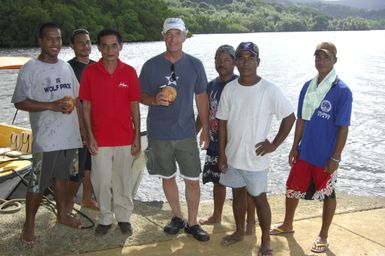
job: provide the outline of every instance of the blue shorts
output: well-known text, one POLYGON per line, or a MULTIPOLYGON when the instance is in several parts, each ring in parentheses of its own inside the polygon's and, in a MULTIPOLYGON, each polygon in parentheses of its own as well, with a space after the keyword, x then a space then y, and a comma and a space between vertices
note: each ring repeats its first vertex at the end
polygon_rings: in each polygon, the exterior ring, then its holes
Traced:
POLYGON ((260 171, 248 171, 235 168, 229 165, 226 173, 222 173, 219 182, 223 185, 227 187, 235 188, 239 188, 246 187, 246 189, 251 196, 255 197, 267 192, 268 186, 268 175, 269 169, 264 170, 260 171))

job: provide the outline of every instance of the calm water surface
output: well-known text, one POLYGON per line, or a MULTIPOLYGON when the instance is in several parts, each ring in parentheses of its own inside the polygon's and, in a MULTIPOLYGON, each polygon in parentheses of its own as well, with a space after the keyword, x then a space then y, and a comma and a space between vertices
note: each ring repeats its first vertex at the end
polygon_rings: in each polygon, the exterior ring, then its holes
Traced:
MULTIPOLYGON (((217 76, 214 66, 213 56, 217 47, 222 44, 229 44, 235 47, 242 41, 253 41, 259 46, 261 62, 258 71, 260 75, 280 86, 296 108, 298 96, 303 83, 316 75, 313 55, 315 47, 320 41, 331 41, 336 44, 338 51, 338 61, 335 67, 340 78, 348 84, 353 92, 353 106, 352 123, 339 171, 338 190, 359 195, 371 195, 385 197, 385 175, 384 171, 385 161, 385 85, 385 31, 361 31, 357 32, 314 32, 280 33, 226 34, 196 35, 185 42, 184 51, 201 59, 204 64, 209 81, 217 76)), ((287 140, 274 154, 271 165, 270 184, 270 193, 283 193, 285 189, 285 182, 289 169, 287 158, 293 138, 294 128, 287 140)), ((145 61, 151 57, 164 51, 164 42, 151 42, 147 43, 126 43, 121 54, 121 59, 134 67, 139 72, 145 61)), ((14 106, 10 102, 17 75, 17 71, 0 71, 0 86, 1 122, 11 123, 15 112, 14 106)), ((162 191, 160 180, 145 174, 136 199, 147 201, 152 200, 165 200, 162 191)), ((36 48, 22 49, 0 50, 0 56, 7 55, 18 55, 36 57, 40 50, 36 48)), ((29 123, 27 114, 22 112, 17 115, 15 124, 28 127, 29 123)), ((65 60, 69 60, 74 55, 69 47, 63 47, 59 56, 65 60)), ((211 199, 211 185, 203 185, 202 190, 202 200, 211 199)), ((142 106, 142 130, 145 130, 145 120, 147 109, 142 106)), ((101 56, 94 45, 91 57, 96 60, 101 56)), ((275 120, 272 137, 275 133, 279 124, 275 120)), ((203 165, 205 151, 201 151, 201 159, 203 165)), ((183 198, 183 187, 180 194, 183 198)))

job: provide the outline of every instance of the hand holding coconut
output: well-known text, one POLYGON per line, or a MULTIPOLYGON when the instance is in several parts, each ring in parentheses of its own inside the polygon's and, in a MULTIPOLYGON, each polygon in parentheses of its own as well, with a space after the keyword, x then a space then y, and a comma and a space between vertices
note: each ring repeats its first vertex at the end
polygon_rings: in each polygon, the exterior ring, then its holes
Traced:
POLYGON ((64 96, 60 101, 62 112, 62 113, 67 114, 69 114, 74 110, 75 106, 76 103, 74 98, 70 96, 64 96))
POLYGON ((169 106, 171 104, 176 100, 177 92, 175 88, 171 86, 163 86, 160 91, 155 97, 155 105, 165 106, 169 106))
POLYGON ((170 104, 174 102, 176 99, 177 93, 175 88, 171 86, 166 86, 162 88, 161 91, 163 94, 167 99, 170 104))

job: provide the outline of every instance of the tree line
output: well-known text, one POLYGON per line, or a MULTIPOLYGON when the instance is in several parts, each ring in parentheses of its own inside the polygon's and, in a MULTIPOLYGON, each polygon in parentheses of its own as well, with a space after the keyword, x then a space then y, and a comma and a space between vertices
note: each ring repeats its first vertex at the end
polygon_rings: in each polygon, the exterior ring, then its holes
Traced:
POLYGON ((49 21, 53 21, 61 26, 62 36, 64 44, 68 44, 72 30, 79 28, 86 28, 90 32, 92 41, 96 41, 96 34, 102 29, 106 27, 119 29, 125 41, 151 41, 158 40, 162 37, 160 33, 164 18, 172 14, 170 10, 163 0, 56 0, 2 0, 0 7, 0 30, 2 34, 0 38, 0 47, 14 47, 33 46, 37 45, 37 36, 40 25, 49 21))
POLYGON ((268 3, 262 0, 208 0, 204 1, 194 0, 2 0, 0 7, 0 30, 3 34, 0 38, 0 47, 14 47, 35 46, 37 42, 36 36, 40 24, 49 21, 53 21, 59 24, 62 28, 63 43, 68 45, 71 31, 76 28, 85 28, 90 31, 93 42, 98 31, 105 27, 117 28, 122 34, 124 41, 152 41, 161 40, 161 31, 163 22, 166 17, 175 16, 183 17, 191 33, 231 33, 254 32, 305 31, 352 30, 385 29, 385 14, 378 12, 375 19, 370 19, 358 14, 356 9, 346 7, 344 16, 340 17, 327 13, 328 8, 322 5, 323 11, 311 6, 301 5, 287 5, 268 3), (347 16, 350 12, 355 16, 347 16))
POLYGON ((288 4, 268 3, 262 0, 166 0, 167 6, 172 6, 172 10, 177 13, 181 13, 188 20, 189 28, 195 33, 225 33, 248 32, 270 32, 293 31, 318 31, 353 30, 385 29, 385 11, 370 12, 349 7, 324 4, 311 5, 305 4, 288 4), (334 10, 338 9, 340 14, 344 9, 343 15, 338 15, 334 10))

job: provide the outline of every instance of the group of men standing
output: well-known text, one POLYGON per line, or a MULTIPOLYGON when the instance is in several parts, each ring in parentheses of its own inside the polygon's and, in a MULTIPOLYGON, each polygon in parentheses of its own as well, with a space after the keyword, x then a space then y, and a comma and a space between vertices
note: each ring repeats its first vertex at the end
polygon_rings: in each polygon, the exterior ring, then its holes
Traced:
MULTIPOLYGON (((61 45, 60 29, 53 23, 44 24, 39 31, 40 56, 24 65, 20 72, 12 101, 16 107, 29 112, 33 136, 33 167, 26 205, 26 218, 21 237, 26 244, 33 244, 36 239, 34 228, 35 217, 44 189, 53 185, 58 212, 57 222, 75 228, 81 228, 81 223, 70 214, 73 204, 73 191, 68 191, 68 173, 76 150, 86 144, 92 164, 82 168, 87 170, 92 166, 91 178, 99 212, 99 223, 94 231, 98 235, 105 235, 112 226, 114 215, 122 234, 132 234, 130 218, 133 210, 133 178, 131 168, 134 156, 141 152, 139 102, 148 106, 147 127, 148 147, 146 151, 148 173, 162 178, 163 191, 171 208, 172 218, 163 230, 169 234, 176 234, 182 229, 199 241, 207 241, 211 238, 201 225, 220 223, 227 186, 233 190, 233 209, 236 226, 235 232, 222 238, 221 245, 227 246, 240 241, 247 235, 255 233, 255 207, 262 233, 259 255, 272 255, 270 235, 294 232, 292 224, 298 198, 316 198, 324 201, 323 226, 311 250, 322 253, 327 247, 327 234, 336 206, 334 187, 336 173, 350 122, 352 95, 348 87, 337 77, 333 66, 336 61, 336 47, 330 43, 320 43, 315 52, 315 60, 318 76, 303 86, 299 101, 293 147, 289 156, 289 162, 292 167, 287 184, 286 218, 283 224, 271 230, 271 212, 267 197, 270 154, 275 151, 288 135, 295 121, 292 105, 278 87, 257 74, 257 69, 260 63, 258 46, 251 42, 243 42, 235 49, 228 45, 220 46, 215 54, 215 66, 219 76, 208 84, 204 68, 200 60, 182 51, 188 32, 181 18, 167 18, 164 23, 162 32, 167 50, 144 63, 138 78, 135 69, 119 60, 119 54, 123 47, 121 33, 112 29, 104 29, 97 34, 97 47, 103 57, 95 63, 83 61, 81 72, 77 73, 66 63, 58 58, 61 45), (214 182, 214 213, 209 218, 198 221, 201 165, 199 155, 199 146, 208 151, 203 173, 203 182, 214 182), (177 163, 186 188, 187 220, 183 216, 176 179, 177 163), (268 137, 273 115, 281 121, 279 129, 270 141, 268 137), (177 98, 171 101, 163 87, 172 87, 177 98), (197 120, 194 115, 194 99, 198 113, 197 120), (234 66, 239 70, 239 77, 234 74, 234 66), (200 136, 198 145, 196 135, 200 136)), ((74 35, 82 35, 89 39, 87 30, 77 30, 74 35)), ((80 157, 81 163, 86 162, 87 156, 80 157)))

